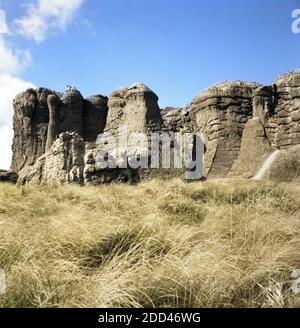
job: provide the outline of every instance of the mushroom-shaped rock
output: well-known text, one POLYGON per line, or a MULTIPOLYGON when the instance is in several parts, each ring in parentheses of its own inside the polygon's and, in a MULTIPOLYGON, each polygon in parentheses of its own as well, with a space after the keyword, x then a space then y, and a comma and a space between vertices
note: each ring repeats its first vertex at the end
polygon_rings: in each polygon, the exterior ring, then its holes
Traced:
POLYGON ((116 133, 121 126, 126 127, 128 132, 142 132, 157 131, 161 130, 163 123, 161 116, 160 109, 158 105, 158 96, 148 87, 141 83, 138 83, 126 88, 121 88, 115 91, 110 95, 108 103, 109 111, 108 113, 106 130, 112 133, 116 133))

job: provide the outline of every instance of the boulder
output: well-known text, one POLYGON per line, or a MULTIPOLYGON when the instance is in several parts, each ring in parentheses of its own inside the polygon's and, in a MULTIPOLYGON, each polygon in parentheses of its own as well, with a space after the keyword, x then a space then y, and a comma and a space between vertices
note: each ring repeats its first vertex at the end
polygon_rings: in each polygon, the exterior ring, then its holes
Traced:
POLYGON ((269 180, 281 182, 291 182, 300 181, 300 145, 296 145, 287 149, 277 150, 273 155, 271 160, 267 159, 263 165, 265 166, 261 172, 263 173, 261 175, 258 171, 258 175, 254 178, 257 180, 269 180))
POLYGON ((0 170, 0 182, 3 182, 16 183, 18 178, 18 174, 12 171, 0 170))

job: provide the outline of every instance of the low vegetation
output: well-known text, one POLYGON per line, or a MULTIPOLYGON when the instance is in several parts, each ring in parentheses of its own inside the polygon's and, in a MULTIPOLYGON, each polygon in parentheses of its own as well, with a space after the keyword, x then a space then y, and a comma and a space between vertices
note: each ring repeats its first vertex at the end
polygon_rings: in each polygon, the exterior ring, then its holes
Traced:
POLYGON ((50 185, 18 187, 6 184, 0 184, 0 266, 6 274, 7 293, 0 295, 0 307, 300 307, 300 295, 296 296, 291 290, 291 273, 300 266, 300 187, 295 184, 279 184, 250 182, 245 180, 223 180, 198 183, 185 183, 177 179, 168 181, 155 180, 134 186, 118 184, 107 186, 89 187, 50 185))

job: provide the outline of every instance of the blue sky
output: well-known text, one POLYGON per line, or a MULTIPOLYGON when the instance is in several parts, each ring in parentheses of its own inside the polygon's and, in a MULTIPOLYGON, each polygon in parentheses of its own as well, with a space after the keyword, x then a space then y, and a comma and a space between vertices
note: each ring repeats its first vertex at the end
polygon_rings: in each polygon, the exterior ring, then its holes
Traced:
MULTIPOLYGON (((28 31, 28 24, 21 30, 19 21, 28 23, 28 16, 38 16, 42 11, 36 6, 45 0, 0 0, 0 9, 6 13, 6 23, 10 31, 3 38, 6 47, 17 59, 20 67, 3 72, 35 86, 44 86, 57 90, 64 90, 68 84, 74 85, 86 96, 98 93, 108 95, 117 87, 124 86, 140 81, 144 82, 158 94, 161 106, 184 106, 203 89, 215 83, 226 80, 249 80, 269 84, 279 74, 299 67, 300 47, 300 34, 292 34, 291 25, 293 20, 291 16, 293 10, 300 7, 300 0, 126 0, 46 0, 55 5, 60 2, 74 4, 74 10, 69 6, 65 21, 58 21, 59 17, 45 19, 42 32, 37 30, 28 31)), ((0 50, 0 75, 1 73, 1 48, 0 50)))
MULTIPOLYGON (((68 84, 76 85, 85 96, 95 93, 109 94, 114 88, 142 80, 159 94, 161 106, 173 105, 184 106, 202 89, 216 82, 227 80, 253 80, 269 84, 277 74, 299 67, 300 47, 300 35, 291 33, 291 13, 293 9, 300 8, 300 1, 288 0, 149 0, 86 0, 76 15, 73 22, 62 32, 53 33, 47 40, 40 44, 20 39, 13 40, 30 50, 33 64, 23 75, 24 79, 31 81, 35 84, 61 90, 68 84)), ((21 0, 9 0, 5 8, 9 21, 22 14, 21 0)))

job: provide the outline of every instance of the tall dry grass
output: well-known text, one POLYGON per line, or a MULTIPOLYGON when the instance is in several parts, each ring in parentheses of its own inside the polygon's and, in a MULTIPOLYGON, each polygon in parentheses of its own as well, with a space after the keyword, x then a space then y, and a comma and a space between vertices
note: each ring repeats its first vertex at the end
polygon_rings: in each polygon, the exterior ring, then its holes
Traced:
POLYGON ((5 271, 7 279, 7 292, 0 296, 0 307, 299 307, 300 297, 290 292, 292 270, 300 267, 300 187, 292 184, 277 185, 238 180, 223 180, 200 183, 185 183, 179 180, 163 181, 156 180, 135 186, 121 185, 89 187, 50 185, 18 187, 6 184, 0 184, 0 267, 5 271))

